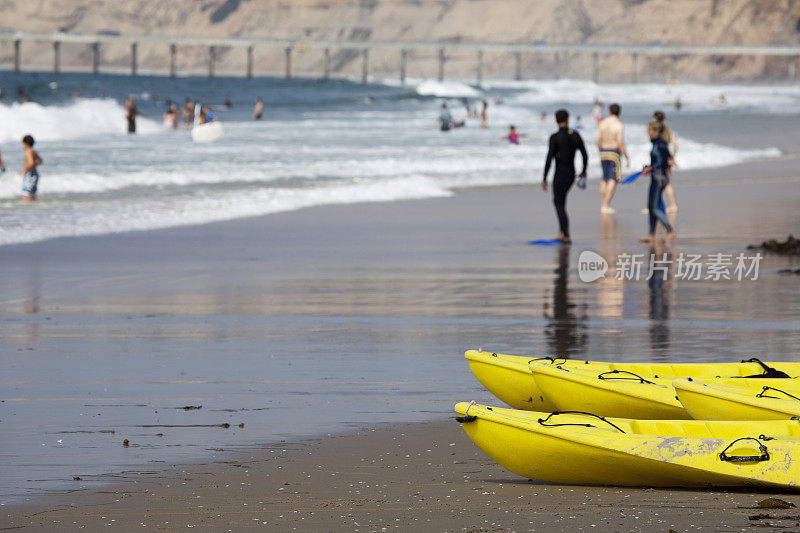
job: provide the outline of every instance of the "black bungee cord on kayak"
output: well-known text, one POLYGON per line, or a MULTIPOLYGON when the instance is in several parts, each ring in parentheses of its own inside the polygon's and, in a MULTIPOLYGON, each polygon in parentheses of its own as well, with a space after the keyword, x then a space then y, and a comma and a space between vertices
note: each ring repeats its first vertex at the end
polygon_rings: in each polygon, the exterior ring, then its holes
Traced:
POLYGON ((548 356, 544 357, 534 358, 528 361, 528 364, 538 361, 549 361, 553 365, 560 365, 566 363, 567 359, 563 357, 555 357, 548 356), (559 360, 563 362, 555 362, 559 360))
POLYGON ((755 395, 760 398, 785 399, 765 394, 768 390, 772 390, 783 394, 795 400, 800 401, 800 398, 780 389, 768 386, 764 386, 761 392, 755 395))
POLYGON ((625 435, 626 432, 605 418, 590 412, 576 411, 555 411, 551 413, 544 419, 539 418, 537 421, 540 425, 547 427, 575 426, 595 428, 598 427, 591 424, 569 423, 560 423, 548 424, 547 421, 549 421, 551 417, 564 414, 578 414, 590 416, 598 419, 613 427, 625 435))
POLYGON ((611 370, 613 371, 604 372, 598 375, 597 378, 603 380, 614 380, 612 379, 621 380, 637 380, 641 383, 653 384, 655 385, 656 383, 645 379, 637 374, 629 371, 621 370, 611 370), (627 374, 630 376, 616 376, 618 374, 627 374), (611 374, 615 374, 615 376, 610 377, 605 377, 611 374))

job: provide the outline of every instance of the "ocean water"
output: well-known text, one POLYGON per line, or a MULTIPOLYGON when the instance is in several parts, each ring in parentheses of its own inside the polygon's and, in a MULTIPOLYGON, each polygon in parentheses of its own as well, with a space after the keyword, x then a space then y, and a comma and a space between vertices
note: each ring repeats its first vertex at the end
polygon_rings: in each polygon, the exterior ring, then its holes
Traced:
MULTIPOLYGON (((412 79, 405 88, 392 81, 363 84, 345 81, 177 78, 0 73, 0 151, 8 169, 0 182, 0 506, 53 490, 98 489, 111 480, 131 481, 189 461, 224 460, 226 451, 384 423, 442 418, 457 400, 493 401, 471 375, 460 353, 474 347, 534 355, 553 353, 597 359, 680 361, 731 361, 758 355, 777 360, 798 360, 800 298, 795 277, 777 273, 798 263, 769 256, 759 283, 614 282, 582 285, 572 269, 581 245, 589 243, 610 259, 644 227, 638 209, 598 225, 596 194, 570 197, 576 236, 574 250, 523 246, 529 232, 553 227, 547 197, 503 198, 512 216, 493 216, 492 191, 474 190, 465 206, 489 205, 476 216, 434 217, 415 203, 423 222, 385 223, 375 233, 370 223, 383 220, 382 205, 363 205, 359 212, 331 211, 337 231, 315 226, 323 219, 290 214, 254 240, 244 216, 299 210, 307 206, 444 197, 457 189, 539 182, 554 109, 564 106, 580 121, 590 156, 590 180, 599 178, 593 126, 587 118, 593 99, 621 102, 634 169, 646 163, 649 144, 643 130, 653 109, 663 108, 679 137, 678 169, 720 167, 698 184, 682 184, 680 224, 693 230, 679 245, 698 252, 735 251, 762 236, 783 236, 797 226, 796 171, 759 182, 758 161, 798 156, 800 89, 794 87, 596 84, 580 81, 459 83, 412 79), (227 131, 218 144, 195 145, 187 131, 165 129, 160 120, 165 98, 182 101, 186 96, 214 104, 227 131), (33 133, 42 157, 40 199, 34 206, 19 201, 20 135, 33 133), (489 101, 489 130, 469 118, 466 127, 444 134, 434 126, 440 102, 449 102, 457 120, 465 115, 460 97, 489 101), (121 102, 131 93, 144 113, 135 136, 126 135, 121 102), (187 228, 155 234, 112 235, 133 230, 174 227, 231 219, 223 229, 187 228), (63 241, 50 247, 1 246, 75 235, 106 235, 100 238, 63 241), (511 123, 526 135, 521 146, 510 146, 501 139, 511 123), (748 161, 753 175, 728 177, 723 166, 748 161), (264 120, 250 119, 255 96, 266 101, 264 120), (12 95, 20 84, 36 103, 21 103, 12 95), (202 247, 207 237, 219 253, 211 258, 202 247), (163 257, 149 256, 160 243, 163 257)), ((619 191, 617 206, 641 205, 641 189, 619 191)))
POLYGON ((569 108, 590 152, 590 179, 596 179, 601 169, 593 147, 596 131, 588 116, 593 99, 622 102, 633 170, 648 162, 649 145, 644 129, 652 110, 663 107, 679 137, 679 166, 684 169, 727 165, 753 159, 782 157, 798 150, 791 141, 800 130, 800 90, 796 87, 751 87, 683 85, 597 85, 586 81, 490 82, 480 87, 453 81, 412 80, 404 87, 393 81, 365 84, 347 81, 217 78, 178 78, 0 73, 6 97, 0 101, 0 150, 8 171, 0 177, 0 245, 61 237, 180 226, 292 210, 320 204, 399 200, 450 195, 454 188, 538 182, 546 150, 546 140, 555 127, 550 116, 560 105, 569 108), (215 144, 194 144, 188 131, 164 128, 161 118, 168 98, 180 103, 186 97, 213 105, 224 125, 227 136, 215 144), (20 203, 21 136, 30 133, 37 139, 37 149, 43 158, 38 203, 34 209, 20 203), (457 121, 467 115, 460 98, 468 98, 472 105, 488 100, 490 129, 479 129, 477 119, 468 119, 465 127, 442 135, 434 125, 440 103, 448 101, 457 121), (142 113, 136 135, 126 135, 122 103, 127 95, 135 95, 142 113), (501 140, 512 123, 526 136, 521 146, 511 146, 501 140), (253 100, 259 95, 266 103, 263 121, 251 120, 253 100), (20 85, 33 101, 23 104, 15 95, 20 85), (684 106, 678 112, 672 105, 678 97, 684 106), (233 102, 229 110, 222 103, 227 97, 233 102), (741 129, 753 130, 754 135, 742 135, 741 129))

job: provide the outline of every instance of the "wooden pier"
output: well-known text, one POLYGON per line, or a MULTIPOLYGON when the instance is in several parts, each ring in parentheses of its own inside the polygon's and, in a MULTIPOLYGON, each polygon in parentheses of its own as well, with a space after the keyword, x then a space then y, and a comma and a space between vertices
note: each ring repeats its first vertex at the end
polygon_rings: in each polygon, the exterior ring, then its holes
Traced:
POLYGON ((639 60, 644 57, 669 58, 671 80, 676 78, 675 66, 678 59, 693 56, 699 57, 708 62, 708 81, 715 81, 718 62, 725 58, 736 57, 751 57, 751 76, 753 76, 756 57, 784 57, 786 61, 786 79, 797 80, 797 59, 800 55, 800 46, 700 46, 651 44, 647 45, 562 44, 534 43, 465 43, 377 41, 313 41, 307 40, 146 36, 93 35, 57 33, 0 32, 0 42, 10 42, 13 47, 12 70, 18 72, 23 71, 22 50, 26 42, 51 43, 53 52, 52 72, 58 73, 63 70, 61 55, 63 43, 82 44, 88 47, 91 53, 91 62, 85 69, 97 75, 102 69, 101 52, 104 45, 124 45, 130 48, 130 75, 137 75, 139 71, 138 56, 141 45, 162 46, 169 50, 169 69, 164 74, 177 76, 176 56, 180 47, 203 47, 208 51, 207 75, 214 78, 218 50, 222 48, 241 50, 246 62, 242 75, 249 78, 254 75, 254 49, 284 50, 284 78, 293 77, 292 60, 295 50, 320 49, 323 54, 321 79, 331 79, 331 52, 335 50, 353 50, 361 59, 361 80, 367 82, 370 74, 369 58, 372 50, 393 51, 399 55, 399 78, 403 83, 406 78, 409 53, 424 52, 436 54, 439 80, 445 80, 448 52, 474 53, 476 81, 482 83, 485 73, 484 53, 512 53, 514 60, 514 79, 523 80, 522 55, 535 55, 553 58, 557 78, 565 57, 589 56, 592 67, 585 77, 596 81, 600 79, 600 64, 603 57, 624 55, 630 57, 630 80, 636 82, 639 78, 639 60))

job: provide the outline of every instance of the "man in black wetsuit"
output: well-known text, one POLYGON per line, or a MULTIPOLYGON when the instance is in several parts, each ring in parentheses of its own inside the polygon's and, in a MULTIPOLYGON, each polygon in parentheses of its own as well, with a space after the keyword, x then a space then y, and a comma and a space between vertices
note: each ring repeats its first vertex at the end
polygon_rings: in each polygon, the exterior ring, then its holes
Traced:
POLYGON ((542 184, 543 190, 547 191, 547 177, 553 158, 556 162, 553 183, 553 199, 559 222, 560 230, 558 239, 565 243, 570 243, 569 222, 565 207, 567 194, 574 182, 576 175, 574 161, 576 150, 581 152, 583 163, 582 171, 580 176, 585 179, 588 156, 582 139, 578 132, 568 128, 569 113, 562 108, 555 112, 555 118, 560 129, 549 138, 549 148, 547 156, 542 184))

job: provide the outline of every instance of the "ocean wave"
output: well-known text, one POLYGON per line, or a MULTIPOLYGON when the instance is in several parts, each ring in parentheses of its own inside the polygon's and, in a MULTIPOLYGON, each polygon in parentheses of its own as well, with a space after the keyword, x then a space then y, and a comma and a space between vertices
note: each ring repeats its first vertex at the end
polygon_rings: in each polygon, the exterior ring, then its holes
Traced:
POLYGON ((730 110, 744 111, 748 110, 784 114, 790 109, 797 109, 800 105, 800 87, 793 85, 782 86, 674 83, 595 83, 590 81, 565 79, 542 81, 496 81, 483 83, 485 89, 514 89, 522 92, 509 98, 509 102, 534 105, 551 103, 584 104, 588 107, 597 99, 607 104, 615 100, 628 105, 635 104, 670 108, 679 99, 684 112, 700 112, 730 110))
MULTIPOLYGON (((0 142, 19 141, 25 134, 30 134, 37 140, 63 140, 102 135, 124 135, 127 130, 124 108, 112 99, 76 99, 67 104, 46 106, 33 102, 5 104, 0 103, 0 142)), ((159 124, 141 116, 137 121, 137 132, 142 133, 152 133, 163 129, 159 124)))
POLYGON ((245 194, 238 190, 216 191, 195 191, 174 195, 149 196, 132 199, 119 198, 110 200, 94 199, 65 203, 42 201, 37 207, 50 212, 48 223, 29 225, 28 210, 6 211, 0 214, 0 245, 39 241, 58 237, 83 236, 146 230, 214 222, 295 210, 314 206, 366 202, 383 202, 447 196, 453 194, 425 175, 413 175, 402 178, 382 179, 366 181, 360 180, 345 184, 302 188, 277 188, 263 187, 250 190, 245 194))
POLYGON ((462 97, 473 98, 481 97, 484 93, 465 83, 454 81, 447 81, 425 80, 420 82, 416 86, 416 93, 423 96, 429 96, 458 98, 462 97))

